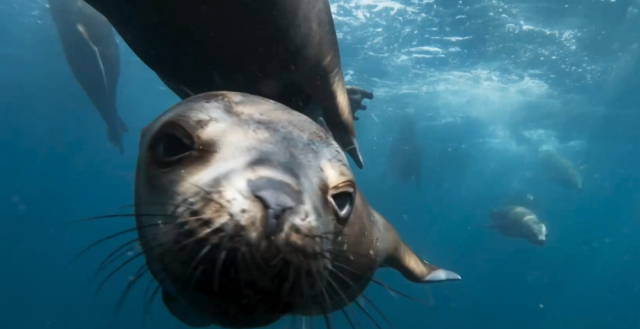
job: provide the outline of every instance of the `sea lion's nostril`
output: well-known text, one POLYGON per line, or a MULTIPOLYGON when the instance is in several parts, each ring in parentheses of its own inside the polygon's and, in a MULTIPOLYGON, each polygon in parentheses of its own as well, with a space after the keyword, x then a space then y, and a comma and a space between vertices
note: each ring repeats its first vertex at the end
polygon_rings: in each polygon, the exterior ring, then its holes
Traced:
POLYGON ((300 193, 294 189, 291 185, 283 181, 271 178, 259 178, 248 182, 248 186, 254 196, 261 201, 267 213, 266 220, 265 235, 272 236, 281 231, 284 225, 282 219, 286 212, 295 207, 301 204, 302 200, 300 193))

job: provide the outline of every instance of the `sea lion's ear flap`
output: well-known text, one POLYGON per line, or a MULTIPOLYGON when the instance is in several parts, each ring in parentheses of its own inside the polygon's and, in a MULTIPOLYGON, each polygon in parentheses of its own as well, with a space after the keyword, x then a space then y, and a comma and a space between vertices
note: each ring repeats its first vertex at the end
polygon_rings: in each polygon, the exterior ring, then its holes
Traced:
POLYGON ((420 283, 431 283, 455 280, 460 280, 461 278, 458 274, 432 265, 420 258, 400 240, 398 240, 398 245, 392 253, 387 256, 386 265, 395 269, 401 273, 405 278, 413 282, 420 283))
POLYGON ((170 313, 176 318, 186 325, 190 327, 198 328, 209 327, 213 323, 195 311, 185 303, 180 300, 175 296, 171 293, 163 289, 162 292, 162 299, 165 306, 170 313))

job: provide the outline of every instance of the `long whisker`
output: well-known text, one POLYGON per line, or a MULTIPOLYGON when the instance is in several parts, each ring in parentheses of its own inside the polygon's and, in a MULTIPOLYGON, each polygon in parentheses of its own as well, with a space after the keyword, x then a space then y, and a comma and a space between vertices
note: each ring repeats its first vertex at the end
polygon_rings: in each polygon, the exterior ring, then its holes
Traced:
POLYGON ((95 292, 95 295, 97 295, 106 282, 118 272, 125 266, 131 262, 144 254, 144 252, 140 252, 135 255, 129 259, 125 261, 115 269, 108 275, 103 280, 97 288, 95 292))
POLYGON ((351 319, 343 307, 341 310, 342 312, 349 324, 352 329, 356 329, 355 328, 354 324, 351 319))
POLYGON ((159 214, 113 214, 111 215, 104 215, 85 218, 69 222, 64 226, 67 226, 83 222, 104 219, 116 218, 139 217, 175 217, 175 215, 159 214))
POLYGON ((133 228, 118 232, 103 238, 93 243, 86 247, 78 254, 77 254, 72 262, 78 259, 85 253, 94 247, 102 243, 118 236, 120 236, 127 233, 133 232, 137 230, 137 228, 133 228))
POLYGON ((152 224, 144 225, 136 227, 115 233, 103 238, 96 241, 85 248, 74 258, 74 261, 81 257, 85 253, 94 247, 102 243, 119 236, 132 232, 143 229, 165 225, 168 225, 165 223, 154 223, 152 224))
POLYGON ((216 265, 216 272, 214 278, 214 291, 218 291, 219 285, 219 278, 221 270, 226 254, 227 250, 223 250, 221 253, 216 265))
POLYGON ((365 314, 378 329, 382 329, 381 327, 377 322, 365 308, 356 300, 355 299, 353 303, 365 314))
POLYGON ((146 299, 144 304, 143 311, 143 325, 144 327, 146 317, 149 315, 152 309, 153 302, 158 294, 161 290, 161 285, 159 284, 158 283, 156 287, 151 294, 148 299, 146 299))
POLYGON ((116 305, 116 316, 122 307, 128 295, 131 290, 139 280, 141 278, 146 274, 149 273, 146 264, 143 264, 133 276, 130 280, 125 289, 122 293, 116 305))
MULTIPOLYGON (((391 292, 395 293, 412 301, 422 304, 426 306, 427 304, 423 301, 417 298, 411 296, 396 289, 389 286, 380 280, 372 277, 371 282, 372 282, 386 289, 391 292)), ((361 274, 351 268, 336 261, 334 261, 333 264, 340 267, 348 270, 356 274, 361 275, 361 274)), ((341 275, 342 277, 342 274, 338 274, 341 275)))
POLYGON ((402 292, 387 285, 383 282, 375 278, 372 278, 371 281, 372 282, 386 289, 391 292, 395 293, 410 300, 424 305, 427 306, 427 304, 423 301, 417 298, 411 296, 402 292))
POLYGON ((389 326, 390 328, 395 329, 391 322, 389 320, 379 308, 365 295, 363 294, 361 295, 374 309, 384 320, 389 326))
MULTIPOLYGON (((108 266, 125 255, 130 251, 124 248, 133 244, 134 244, 140 240, 137 238, 134 239, 129 241, 121 245, 113 251, 100 263, 96 272, 96 273, 100 271, 108 266), (114 255, 120 251, 123 250, 121 253, 114 257, 114 255)), ((132 249, 133 247, 129 248, 132 249)))

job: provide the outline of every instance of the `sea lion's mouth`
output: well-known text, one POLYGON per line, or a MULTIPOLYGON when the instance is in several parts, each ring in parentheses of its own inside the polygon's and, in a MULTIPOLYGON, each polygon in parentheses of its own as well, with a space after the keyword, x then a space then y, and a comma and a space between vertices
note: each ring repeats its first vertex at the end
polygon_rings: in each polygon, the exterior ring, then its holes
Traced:
POLYGON ((212 218, 203 218, 204 211, 199 211, 197 215, 182 219, 172 228, 166 229, 175 231, 169 234, 161 234, 170 242, 163 245, 162 250, 146 250, 147 262, 159 264, 158 269, 176 291, 183 295, 197 294, 213 302, 218 301, 231 305, 260 304, 270 312, 282 313, 300 304, 317 299, 319 289, 313 283, 324 279, 330 257, 329 253, 322 252, 322 246, 329 238, 324 235, 307 235, 295 228, 274 236, 256 234, 231 216, 212 218), (211 224, 221 222, 216 227, 211 224), (257 241, 254 236, 260 237, 257 241))

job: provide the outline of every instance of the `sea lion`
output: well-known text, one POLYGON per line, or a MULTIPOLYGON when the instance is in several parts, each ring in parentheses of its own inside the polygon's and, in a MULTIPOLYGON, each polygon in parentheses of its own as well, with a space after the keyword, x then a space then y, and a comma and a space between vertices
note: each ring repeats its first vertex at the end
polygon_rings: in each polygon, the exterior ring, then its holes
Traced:
POLYGON ((340 55, 334 24, 328 0, 302 0, 298 1, 276 0, 189 0, 86 0, 109 19, 111 23, 139 58, 148 66, 182 99, 208 91, 229 91, 244 92, 272 99, 300 112, 305 111, 314 100, 322 108, 323 117, 333 136, 345 152, 349 154, 359 168, 363 168, 363 161, 356 142, 352 115, 341 66, 340 55))
POLYGON ((569 160, 563 157, 555 151, 550 149, 541 149, 539 152, 539 159, 546 175, 553 181, 566 188, 575 189, 573 190, 581 191, 583 187, 583 179, 579 169, 574 166, 569 160))
POLYGON ((533 244, 541 246, 545 245, 547 232, 546 225, 538 220, 537 216, 529 209, 519 206, 506 206, 499 209, 495 209, 490 212, 490 217, 494 223, 486 226, 488 228, 495 229, 504 235, 512 237, 521 238, 525 239, 533 244))
POLYGON ((423 160, 422 149, 419 139, 417 136, 416 117, 410 114, 396 116, 398 126, 386 156, 385 167, 382 173, 382 178, 385 179, 391 176, 395 180, 406 183, 411 181, 419 187, 421 186, 422 172, 424 164, 423 160))
POLYGON ((61 42, 66 60, 74 76, 100 114, 107 127, 107 134, 109 142, 117 148, 123 154, 122 134, 128 130, 123 120, 119 117, 116 104, 117 87, 120 71, 120 64, 119 51, 114 32, 108 20, 92 7, 80 0, 49 0, 49 10, 61 42))
POLYGON ((193 328, 214 325, 230 328, 249 328, 266 326, 287 315, 323 315, 342 309, 352 302, 364 291, 378 267, 389 267, 398 271, 408 280, 419 284, 461 279, 459 275, 436 267, 419 258, 402 241, 393 227, 369 205, 358 189, 344 153, 326 131, 309 118, 278 103, 258 96, 231 92, 210 92, 189 98, 170 108, 142 130, 135 179, 135 210, 139 239, 149 271, 160 284, 165 307, 178 319, 193 328))

